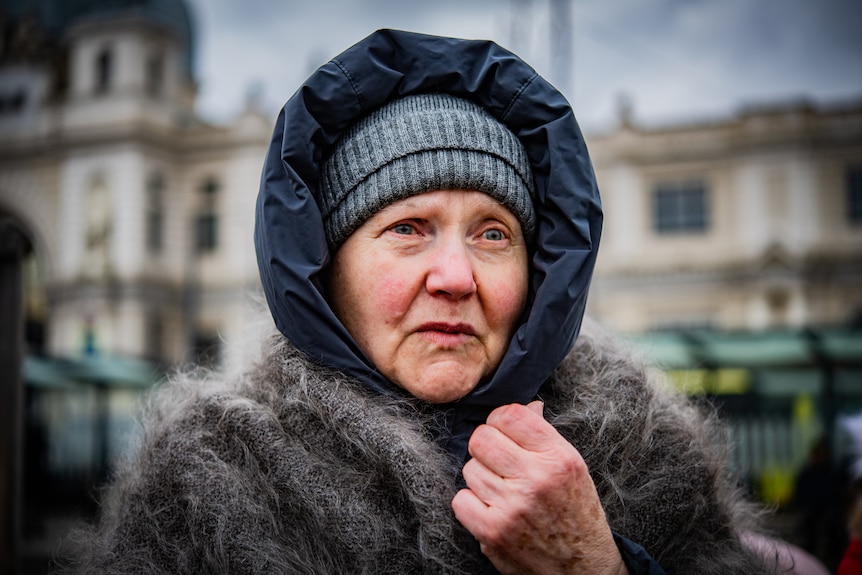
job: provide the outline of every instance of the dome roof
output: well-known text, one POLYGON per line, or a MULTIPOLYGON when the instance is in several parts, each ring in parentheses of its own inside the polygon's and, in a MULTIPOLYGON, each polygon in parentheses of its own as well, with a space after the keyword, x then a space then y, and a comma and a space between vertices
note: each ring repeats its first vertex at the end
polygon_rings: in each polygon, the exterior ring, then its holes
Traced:
POLYGON ((192 20, 188 6, 183 0, 0 0, 0 13, 12 20, 33 17, 43 30, 58 40, 72 24, 86 20, 90 21, 119 16, 138 16, 164 26, 176 34, 184 47, 184 66, 191 77, 193 70, 193 55, 194 41, 192 20))

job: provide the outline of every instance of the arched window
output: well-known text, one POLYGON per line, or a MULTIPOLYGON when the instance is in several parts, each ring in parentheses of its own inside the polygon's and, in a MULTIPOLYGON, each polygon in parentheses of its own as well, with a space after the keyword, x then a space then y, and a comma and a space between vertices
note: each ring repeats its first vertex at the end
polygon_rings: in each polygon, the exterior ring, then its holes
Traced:
POLYGON ((145 229, 146 247, 148 252, 153 255, 157 255, 161 253, 163 248, 164 194, 164 180, 161 174, 154 174, 147 180, 146 191, 146 214, 145 229))
POLYGON ((112 81, 113 65, 113 56, 110 47, 105 47, 101 49, 96 57, 95 66, 95 92, 98 94, 106 94, 110 89, 112 81))
POLYGON ((196 248, 198 253, 210 253, 216 250, 218 243, 218 220, 217 207, 219 191, 219 182, 214 178, 207 178, 199 189, 198 206, 195 229, 196 233, 196 248))

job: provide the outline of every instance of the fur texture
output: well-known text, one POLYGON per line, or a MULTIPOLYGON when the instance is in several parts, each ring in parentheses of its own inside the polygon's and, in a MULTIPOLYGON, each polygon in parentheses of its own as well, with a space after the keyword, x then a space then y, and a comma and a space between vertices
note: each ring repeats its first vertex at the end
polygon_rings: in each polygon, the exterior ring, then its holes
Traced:
MULTIPOLYGON (((75 573, 481 573, 488 567, 474 540, 456 521, 449 504, 457 489, 458 464, 432 440, 433 413, 417 402, 393 400, 370 394, 343 376, 308 362, 280 335, 269 339, 263 359, 242 378, 185 378, 154 393, 145 418, 145 436, 134 457, 119 470, 104 498, 100 524, 78 533, 79 549, 68 566, 75 573)), ((580 450, 589 465, 613 529, 645 547, 669 574, 767 574, 766 565, 740 544, 740 534, 753 528, 754 515, 737 494, 732 480, 725 472, 724 448, 714 442, 722 435, 714 418, 706 417, 688 402, 663 390, 625 350, 586 324, 576 347, 541 392, 547 418, 580 450)))

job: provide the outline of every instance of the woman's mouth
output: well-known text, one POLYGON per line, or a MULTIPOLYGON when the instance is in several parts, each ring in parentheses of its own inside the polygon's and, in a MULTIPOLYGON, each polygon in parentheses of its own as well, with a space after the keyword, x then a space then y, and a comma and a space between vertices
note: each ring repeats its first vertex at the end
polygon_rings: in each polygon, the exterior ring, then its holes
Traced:
POLYGON ((444 347, 457 347, 464 344, 467 340, 476 335, 474 328, 470 324, 460 323, 436 322, 428 322, 420 326, 416 331, 425 339, 437 345, 444 347))

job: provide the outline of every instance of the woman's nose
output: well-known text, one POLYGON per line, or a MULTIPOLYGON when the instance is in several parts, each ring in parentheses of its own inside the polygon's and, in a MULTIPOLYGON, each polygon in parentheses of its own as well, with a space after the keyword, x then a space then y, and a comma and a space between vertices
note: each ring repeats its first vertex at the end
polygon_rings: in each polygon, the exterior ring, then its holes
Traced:
POLYGON ((445 295, 454 299, 460 299, 475 292, 477 288, 474 276, 473 263, 466 246, 460 241, 446 241, 434 248, 426 283, 428 293, 445 295))

